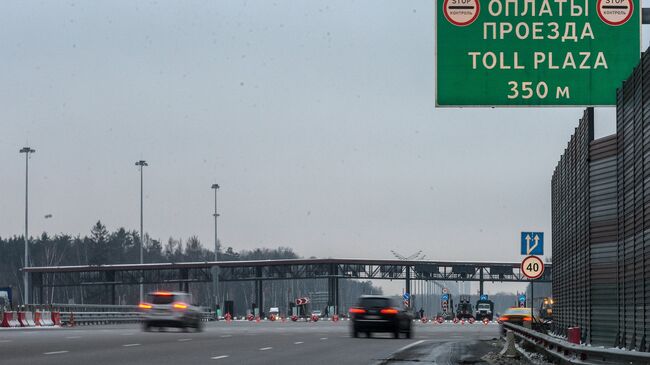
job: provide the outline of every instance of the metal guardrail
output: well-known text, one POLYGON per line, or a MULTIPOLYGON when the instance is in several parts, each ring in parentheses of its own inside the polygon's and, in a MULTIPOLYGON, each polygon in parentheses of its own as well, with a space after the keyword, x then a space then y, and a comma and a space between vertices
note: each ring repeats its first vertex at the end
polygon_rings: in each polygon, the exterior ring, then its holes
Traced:
POLYGON ((614 348, 610 348, 594 347, 570 343, 562 339, 541 333, 521 326, 508 323, 503 323, 504 327, 512 331, 517 337, 541 350, 548 355, 557 359, 564 363, 573 364, 577 362, 581 364, 595 364, 599 365, 608 364, 613 364, 644 365, 650 364, 650 353, 631 351, 614 348))
POLYGON ((42 305, 30 305, 36 307, 46 308, 53 311, 57 310, 63 312, 138 312, 138 305, 116 305, 94 304, 70 304, 52 303, 54 304, 42 305))
MULTIPOLYGON (((107 324, 132 323, 141 321, 143 313, 139 309, 138 305, 117 305, 95 304, 73 304, 54 303, 45 305, 29 304, 25 306, 21 306, 20 310, 33 312, 42 310, 50 312, 60 312, 60 316, 62 325, 69 325, 73 323, 76 325, 94 325, 107 324)), ((203 321, 207 321, 214 320, 214 313, 210 312, 208 308, 200 307, 203 321)))
POLYGON ((62 325, 91 325, 104 324, 127 323, 139 322, 142 317, 142 312, 89 312, 85 311, 83 312, 61 312, 61 321, 62 325))

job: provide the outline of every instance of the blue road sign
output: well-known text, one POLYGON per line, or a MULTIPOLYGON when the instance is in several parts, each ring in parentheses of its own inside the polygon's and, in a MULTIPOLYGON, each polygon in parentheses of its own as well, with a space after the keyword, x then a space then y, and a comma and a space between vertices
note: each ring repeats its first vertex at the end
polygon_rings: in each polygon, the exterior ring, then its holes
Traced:
POLYGON ((487 301, 488 299, 488 295, 484 294, 480 296, 480 300, 483 301, 487 301))
POLYGON ((410 298, 410 294, 407 292, 406 291, 403 295, 403 299, 405 300, 409 300, 410 298))
POLYGON ((526 296, 525 294, 521 294, 518 299, 519 299, 519 307, 525 307, 526 305, 526 296))
POLYGON ((447 301, 449 299, 449 295, 447 294, 443 294, 441 297, 441 298, 443 301, 447 301))
POLYGON ((544 237, 544 232, 521 232, 521 254, 526 256, 535 255, 543 255, 544 237))

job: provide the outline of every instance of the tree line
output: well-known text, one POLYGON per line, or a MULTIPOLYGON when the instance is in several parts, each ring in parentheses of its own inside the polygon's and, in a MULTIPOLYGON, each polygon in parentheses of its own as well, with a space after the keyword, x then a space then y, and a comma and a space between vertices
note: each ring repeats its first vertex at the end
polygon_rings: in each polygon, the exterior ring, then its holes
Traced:
MULTIPOLYGON (((140 263, 140 236, 137 231, 120 228, 110 233, 99 220, 86 236, 62 234, 50 235, 44 232, 39 237, 29 237, 29 266, 55 266, 94 265, 140 263)), ((214 261, 214 252, 204 247, 197 236, 191 236, 186 240, 171 237, 164 243, 145 234, 143 249, 143 259, 144 263, 214 261)), ((22 302, 24 288, 21 269, 24 265, 24 236, 14 236, 6 238, 0 237, 0 287, 11 287, 14 293, 14 305, 22 302)), ((327 289, 327 279, 289 280, 268 281, 264 283, 265 307, 274 306, 286 310, 289 301, 301 296, 321 296, 327 289)), ((45 303, 72 303, 98 304, 110 302, 109 295, 103 287, 61 287, 52 289, 45 288, 44 299, 45 303)), ((232 246, 223 250, 219 242, 219 261, 226 261, 301 258, 291 248, 283 247, 236 251, 232 246)), ((227 282, 220 285, 219 298, 235 301, 235 314, 244 314, 255 302, 254 282, 227 282)), ((340 280, 339 293, 342 310, 352 305, 360 294, 381 294, 381 288, 374 287, 370 281, 340 280)), ((209 305, 212 295, 211 283, 191 283, 189 289, 198 304, 209 305)), ((139 290, 137 286, 118 285, 116 290, 118 304, 136 304, 139 299, 139 290)), ((146 290, 169 289, 163 285, 147 285, 146 290)), ((326 304, 314 303, 315 307, 326 304)))

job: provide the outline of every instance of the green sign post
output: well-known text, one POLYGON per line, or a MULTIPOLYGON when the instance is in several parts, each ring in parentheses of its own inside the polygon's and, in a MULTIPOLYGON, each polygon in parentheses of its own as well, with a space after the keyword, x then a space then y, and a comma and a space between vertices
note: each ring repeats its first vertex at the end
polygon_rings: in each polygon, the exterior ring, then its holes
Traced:
POLYGON ((437 0, 436 33, 436 106, 598 106, 615 105, 617 89, 630 74, 640 57, 641 6, 638 0, 437 0))

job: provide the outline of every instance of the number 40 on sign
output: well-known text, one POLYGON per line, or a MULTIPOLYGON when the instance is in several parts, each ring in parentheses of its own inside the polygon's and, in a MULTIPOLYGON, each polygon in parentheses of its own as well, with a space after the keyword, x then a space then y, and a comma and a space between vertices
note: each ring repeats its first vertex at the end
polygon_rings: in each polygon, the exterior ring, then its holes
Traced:
POLYGON ((530 279, 536 279, 542 276, 544 270, 544 266, 543 262, 539 257, 535 256, 528 256, 524 258, 521 264, 521 271, 523 275, 530 279))

